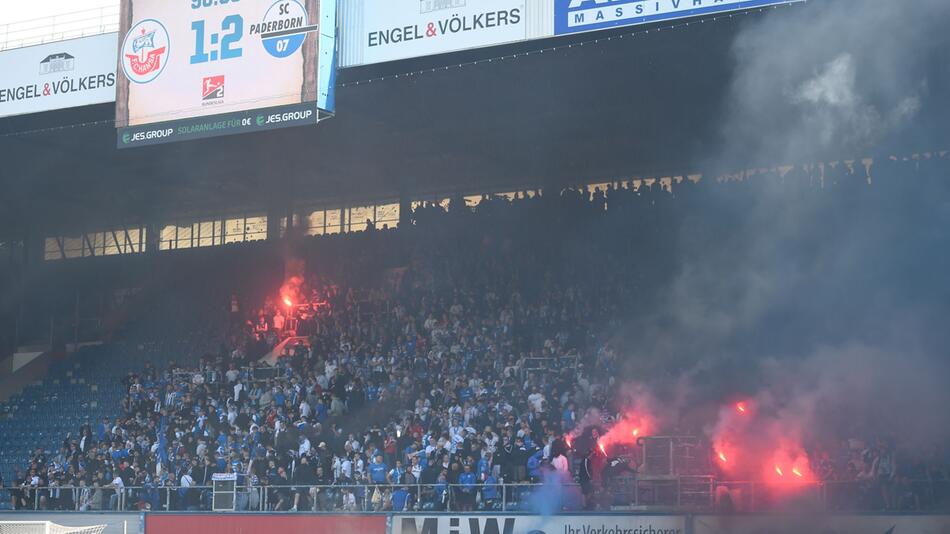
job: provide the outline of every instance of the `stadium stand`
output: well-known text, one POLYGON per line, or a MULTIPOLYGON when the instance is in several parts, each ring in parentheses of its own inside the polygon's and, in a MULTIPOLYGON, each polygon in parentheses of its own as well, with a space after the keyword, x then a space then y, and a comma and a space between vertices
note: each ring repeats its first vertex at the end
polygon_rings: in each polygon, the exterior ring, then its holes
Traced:
MULTIPOLYGON (((291 238, 292 255, 307 266, 297 279, 245 288, 213 283, 221 261, 234 265, 234 257, 216 260, 212 249, 203 271, 167 290, 164 306, 150 310, 118 340, 81 350, 57 362, 40 384, 31 385, 0 407, 0 470, 18 509, 209 509, 212 474, 236 474, 239 485, 257 488, 241 496, 237 508, 277 510, 456 510, 533 509, 532 489, 501 485, 550 481, 553 472, 572 480, 585 465, 582 444, 568 445, 565 436, 573 436, 591 407, 606 415, 620 412, 617 375, 659 376, 696 365, 698 356, 674 354, 657 361, 621 361, 617 355, 636 347, 638 335, 627 328, 666 297, 654 289, 667 286, 678 256, 669 236, 725 242, 741 217, 733 207, 753 205, 766 188, 778 188, 791 198, 829 198, 813 216, 818 227, 832 220, 845 203, 858 215, 882 211, 911 193, 923 204, 948 192, 946 153, 924 158, 789 169, 726 178, 647 183, 566 188, 558 194, 530 190, 505 199, 486 195, 473 207, 459 197, 418 203, 409 226, 314 238, 291 238), (260 361, 286 339, 274 369, 260 361)), ((912 457, 897 443, 874 436, 843 436, 854 440, 838 450, 812 450, 814 469, 824 481, 864 481, 832 503, 838 509, 930 509, 946 506, 947 463, 940 448, 930 457, 912 457)), ((256 279, 254 260, 262 246, 241 244, 241 276, 256 279)), ((897 232, 928 224, 930 213, 922 209, 897 232)), ((562 496, 565 508, 585 506, 579 494, 562 496)))

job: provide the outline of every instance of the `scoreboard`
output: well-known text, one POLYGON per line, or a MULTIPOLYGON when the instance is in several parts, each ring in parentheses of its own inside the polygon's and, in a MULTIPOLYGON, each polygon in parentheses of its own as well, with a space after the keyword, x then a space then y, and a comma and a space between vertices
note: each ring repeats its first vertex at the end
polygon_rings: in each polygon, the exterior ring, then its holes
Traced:
POLYGON ((122 0, 119 39, 119 61, 116 94, 116 120, 119 148, 131 147, 317 123, 321 113, 333 113, 336 60, 336 0, 122 0))

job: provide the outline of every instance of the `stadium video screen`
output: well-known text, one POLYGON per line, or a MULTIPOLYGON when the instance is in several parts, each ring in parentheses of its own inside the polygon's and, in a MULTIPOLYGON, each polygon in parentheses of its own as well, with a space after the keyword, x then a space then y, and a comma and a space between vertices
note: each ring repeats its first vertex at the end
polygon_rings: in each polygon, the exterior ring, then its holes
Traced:
POLYGON ((116 108, 119 148, 133 147, 317 123, 320 112, 333 112, 336 53, 336 0, 122 0, 119 39, 119 61, 116 108))

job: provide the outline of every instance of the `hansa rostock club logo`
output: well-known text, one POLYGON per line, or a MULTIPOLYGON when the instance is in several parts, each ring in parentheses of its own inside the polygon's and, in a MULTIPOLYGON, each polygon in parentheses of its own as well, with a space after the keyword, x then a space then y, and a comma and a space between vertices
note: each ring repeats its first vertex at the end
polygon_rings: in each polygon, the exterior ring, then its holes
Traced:
POLYGON ((158 77, 167 65, 170 48, 168 32, 160 22, 154 19, 145 19, 135 24, 128 32, 123 43, 122 52, 122 63, 124 72, 130 81, 141 84, 149 83, 158 77))

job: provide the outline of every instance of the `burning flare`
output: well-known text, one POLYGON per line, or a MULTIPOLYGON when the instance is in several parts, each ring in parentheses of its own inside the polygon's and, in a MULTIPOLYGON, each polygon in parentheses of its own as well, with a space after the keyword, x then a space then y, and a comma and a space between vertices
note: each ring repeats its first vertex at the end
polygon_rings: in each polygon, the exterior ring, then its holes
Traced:
POLYGON ((600 450, 604 455, 604 456, 608 456, 607 455, 603 442, 599 442, 598 445, 598 446, 600 450))
POLYGON ((726 455, 722 452, 721 451, 718 455, 719 459, 724 463, 727 463, 727 459, 726 455))
POLYGON ((635 438, 636 437, 639 435, 639 428, 635 428, 636 429, 633 429, 632 434, 635 438))
POLYGON ((803 477, 803 475, 799 470, 797 467, 793 467, 792 472, 792 473, 798 477, 803 477))
POLYGON ((782 469, 778 466, 776 466, 775 469, 776 473, 780 476, 784 476, 782 469))
POLYGON ((736 404, 736 408, 739 412, 744 413, 746 412, 746 408, 744 403, 740 402, 736 404))
POLYGON ((286 306, 291 307, 293 306, 293 303, 290 298, 286 297, 284 297, 283 302, 286 306))

